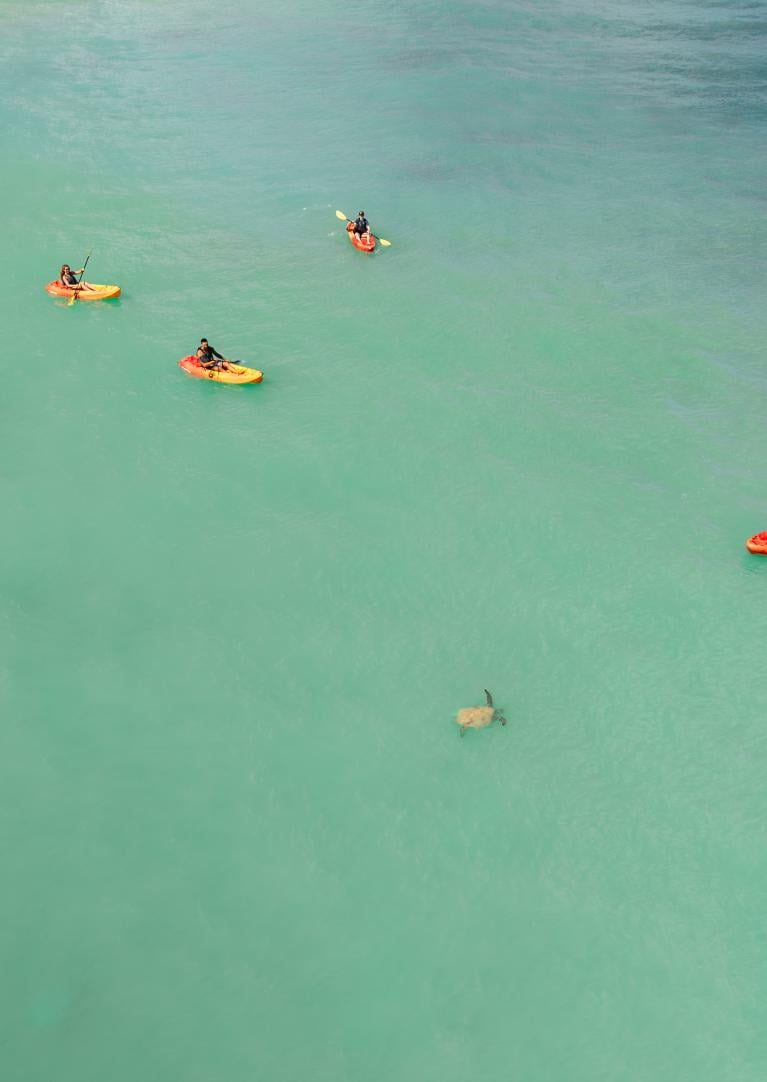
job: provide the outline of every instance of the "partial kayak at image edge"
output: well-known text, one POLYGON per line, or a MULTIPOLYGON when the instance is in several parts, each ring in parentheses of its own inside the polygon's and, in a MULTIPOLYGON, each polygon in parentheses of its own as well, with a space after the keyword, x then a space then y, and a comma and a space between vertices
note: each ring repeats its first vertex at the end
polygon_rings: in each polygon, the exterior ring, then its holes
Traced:
POLYGON ((745 543, 749 552, 756 554, 767 555, 767 531, 763 531, 750 537, 745 543))

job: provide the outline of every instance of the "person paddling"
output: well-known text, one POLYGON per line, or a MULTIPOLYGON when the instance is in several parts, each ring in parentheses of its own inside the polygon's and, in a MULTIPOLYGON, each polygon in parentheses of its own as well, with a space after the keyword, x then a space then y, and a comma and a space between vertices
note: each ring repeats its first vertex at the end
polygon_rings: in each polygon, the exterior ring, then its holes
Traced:
POLYGON ((93 290, 90 284, 80 281, 77 276, 83 274, 85 268, 80 268, 76 271, 72 271, 69 265, 65 264, 61 266, 60 275, 60 281, 62 285, 67 288, 85 290, 93 290))
POLYGON ((202 338, 199 346, 196 352, 197 357, 201 366, 207 370, 218 368, 222 370, 229 370, 229 366, 228 359, 224 357, 209 344, 207 338, 202 338))
POLYGON ((354 232, 360 237, 370 233, 369 223, 365 216, 365 212, 360 210, 354 223, 354 232))

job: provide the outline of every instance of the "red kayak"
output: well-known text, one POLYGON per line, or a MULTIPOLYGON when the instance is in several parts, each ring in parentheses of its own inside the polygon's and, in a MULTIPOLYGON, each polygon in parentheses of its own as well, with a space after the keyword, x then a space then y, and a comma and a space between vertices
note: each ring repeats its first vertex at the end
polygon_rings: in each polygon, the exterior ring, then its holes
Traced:
POLYGON ((746 547, 750 553, 767 555, 767 531, 764 531, 749 538, 746 542, 746 547))
POLYGON ((356 249, 365 252, 373 252, 375 248, 375 239, 373 235, 369 233, 364 234, 360 236, 354 232, 354 223, 350 222, 347 226, 347 230, 351 242, 356 249))

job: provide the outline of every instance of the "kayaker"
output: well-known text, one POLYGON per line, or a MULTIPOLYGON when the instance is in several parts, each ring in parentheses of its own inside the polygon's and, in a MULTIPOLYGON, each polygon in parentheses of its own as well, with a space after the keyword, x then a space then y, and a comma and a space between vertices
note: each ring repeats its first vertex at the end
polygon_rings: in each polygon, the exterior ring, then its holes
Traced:
POLYGON ((202 338, 196 353, 202 367, 206 369, 211 369, 218 368, 224 370, 228 370, 228 359, 224 357, 211 346, 206 338, 202 338))
POLYGON ((85 267, 81 268, 76 271, 72 271, 69 265, 65 264, 61 266, 60 277, 60 281, 63 286, 67 288, 78 288, 87 290, 91 290, 92 286, 87 283, 79 281, 77 276, 83 274, 85 267))
POLYGON ((365 216, 365 212, 360 210, 354 223, 354 233, 361 237, 370 232, 369 224, 365 216))

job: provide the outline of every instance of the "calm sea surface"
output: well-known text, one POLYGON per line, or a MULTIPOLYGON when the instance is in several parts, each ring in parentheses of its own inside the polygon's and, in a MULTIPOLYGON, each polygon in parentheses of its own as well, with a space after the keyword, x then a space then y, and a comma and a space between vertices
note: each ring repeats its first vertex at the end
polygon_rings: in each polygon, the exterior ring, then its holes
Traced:
POLYGON ((4 377, 0 408, 0 972, 0 1057, 7 1082, 757 1082, 767 1077, 765 917, 767 563, 745 553, 744 538, 767 527, 767 197, 767 3, 744 0, 351 0, 0 1, 0 152, 4 377), (265 370, 262 386, 231 389, 186 379, 175 363, 205 335, 220 351, 265 370), (118 302, 68 307, 42 291, 64 260, 79 267, 90 248, 89 279, 123 285, 118 302), (392 246, 368 258, 353 251, 334 212, 361 209, 392 246), (510 723, 458 739, 454 711, 480 701, 489 687, 510 723))

